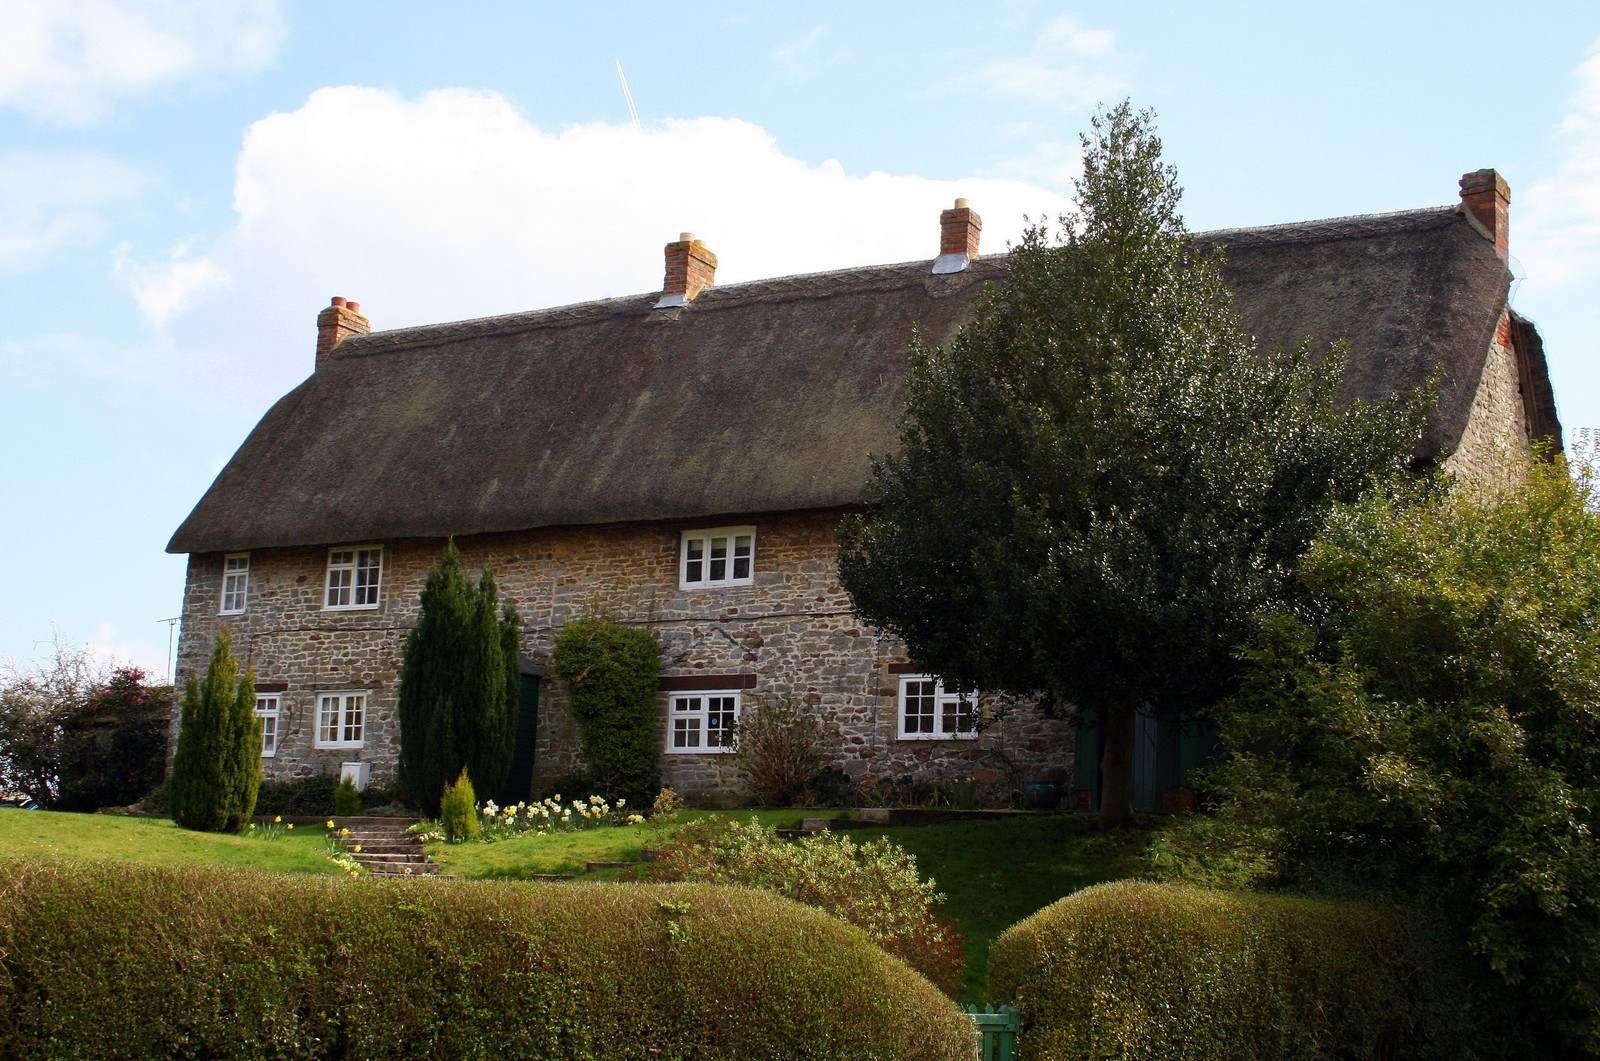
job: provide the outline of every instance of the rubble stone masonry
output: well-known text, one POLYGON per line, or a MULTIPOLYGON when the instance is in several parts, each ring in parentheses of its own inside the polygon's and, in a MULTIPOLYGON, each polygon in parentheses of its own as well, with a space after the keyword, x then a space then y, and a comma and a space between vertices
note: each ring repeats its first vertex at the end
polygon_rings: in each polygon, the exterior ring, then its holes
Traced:
MULTIPOLYGON (((824 512, 721 520, 713 524, 669 523, 551 529, 457 539, 466 573, 491 568, 504 599, 514 603, 522 620, 524 657, 548 675, 553 634, 571 619, 601 613, 649 630, 661 644, 663 684, 676 690, 741 688, 742 710, 785 701, 804 705, 826 724, 834 763, 857 782, 976 780, 980 790, 997 799, 1027 780, 1070 777, 1073 748, 1069 726, 1024 706, 984 699, 983 708, 1002 716, 974 739, 906 740, 898 738, 898 680, 908 668, 902 646, 854 618, 836 571, 838 513, 824 512), (752 525, 756 530, 754 585, 688 590, 678 587, 681 532, 724 525, 752 525)), ((336 772, 343 761, 369 761, 375 783, 391 779, 398 757, 397 689, 404 638, 416 621, 420 592, 444 545, 438 540, 336 543, 343 547, 383 545, 381 600, 376 609, 339 611, 323 609, 329 547, 277 548, 251 552, 246 612, 219 616, 224 553, 190 556, 178 666, 179 677, 203 674, 218 626, 226 622, 235 633, 235 653, 281 701, 278 751, 262 765, 272 780, 336 772), (369 694, 363 747, 315 749, 317 695, 355 690, 369 694)), ((546 678, 541 689, 534 789, 581 770, 578 739, 561 685, 546 678)), ((668 692, 660 694, 663 781, 701 803, 737 799, 738 779, 725 753, 666 753, 668 692)))

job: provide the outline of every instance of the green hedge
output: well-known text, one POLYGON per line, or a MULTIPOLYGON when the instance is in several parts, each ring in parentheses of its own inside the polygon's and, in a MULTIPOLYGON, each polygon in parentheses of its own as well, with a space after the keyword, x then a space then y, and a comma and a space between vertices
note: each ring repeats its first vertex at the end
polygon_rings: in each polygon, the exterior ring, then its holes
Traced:
POLYGON ((285 877, 250 872, 96 864, 0 861, 0 1057, 71 1059, 217 1058, 382 1058, 743 1059, 874 1058, 964 1060, 972 1054, 972 1026, 935 988, 851 927, 774 895, 706 886, 576 885, 285 877))
POLYGON ((1001 936, 990 953, 990 996, 1015 1003, 1023 1012, 1022 1050, 1024 1059, 1149 1061, 1287 1061, 1341 1058, 1466 1058, 1495 1055, 1486 1037, 1491 1014, 1474 1004, 1463 955, 1417 925, 1414 918, 1398 908, 1120 881, 1087 889, 1038 912, 1001 936))

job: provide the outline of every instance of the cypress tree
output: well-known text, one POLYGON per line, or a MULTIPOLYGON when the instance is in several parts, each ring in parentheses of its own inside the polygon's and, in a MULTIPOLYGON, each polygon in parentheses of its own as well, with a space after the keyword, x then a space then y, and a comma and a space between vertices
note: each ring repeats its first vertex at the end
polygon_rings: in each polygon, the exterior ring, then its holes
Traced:
POLYGON ((232 632, 224 626, 219 632, 204 683, 189 675, 182 705, 180 731, 171 775, 169 802, 173 820, 187 829, 216 832, 238 832, 253 812, 260 780, 260 724, 254 713, 254 675, 248 671, 241 677, 231 650, 232 632))
POLYGON ((508 699, 506 652, 510 640, 501 621, 496 620, 497 589, 491 574, 485 570, 476 588, 461 573, 459 552, 452 541, 447 544, 439 564, 429 574, 421 596, 418 622, 407 638, 399 691, 400 775, 410 794, 428 815, 437 816, 444 787, 455 780, 464 766, 476 788, 497 792, 509 767, 514 701, 508 699))

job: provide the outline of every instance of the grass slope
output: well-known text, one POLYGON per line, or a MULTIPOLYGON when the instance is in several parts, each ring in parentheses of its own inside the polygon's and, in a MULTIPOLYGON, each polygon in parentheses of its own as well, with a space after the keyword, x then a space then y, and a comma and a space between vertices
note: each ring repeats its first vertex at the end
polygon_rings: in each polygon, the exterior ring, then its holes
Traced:
POLYGON ((125 862, 164 866, 209 865, 252 868, 282 873, 331 874, 342 871, 325 857, 325 842, 318 828, 288 834, 277 840, 187 831, 167 819, 137 818, 0 808, 0 859, 43 857, 125 862))

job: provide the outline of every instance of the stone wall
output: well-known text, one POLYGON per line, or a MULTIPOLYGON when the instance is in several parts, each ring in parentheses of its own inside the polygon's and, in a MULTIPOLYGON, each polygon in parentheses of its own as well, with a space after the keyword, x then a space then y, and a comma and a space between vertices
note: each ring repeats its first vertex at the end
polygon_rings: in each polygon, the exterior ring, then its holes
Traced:
POLYGON ((1508 455, 1524 456, 1529 450, 1530 428, 1518 368, 1518 357, 1512 340, 1509 313, 1503 312, 1488 352, 1467 425, 1455 450, 1445 461, 1445 467, 1458 477, 1484 483, 1499 482, 1508 455))
MULTIPOLYGON (((678 557, 680 532, 710 525, 662 524, 557 529, 457 539, 466 572, 491 567, 504 599, 514 602, 522 618, 524 655, 547 673, 554 632, 572 618, 602 612, 651 631, 662 646, 663 679, 678 688, 741 688, 743 709, 783 701, 803 704, 825 722, 835 763, 856 781, 978 779, 994 799, 1025 779, 1068 777, 1072 754, 1069 728, 1023 707, 984 702, 1005 716, 973 740, 903 740, 898 738, 898 680, 906 665, 902 646, 856 620, 836 576, 837 513, 812 513, 716 522, 754 524, 757 534, 754 585, 697 590, 679 589, 678 557)), ((337 772, 339 763, 357 758, 371 763, 377 782, 392 777, 397 757, 396 691, 404 636, 414 624, 422 585, 443 545, 442 541, 384 541, 381 606, 373 610, 327 611, 321 608, 328 550, 324 547, 259 550, 251 554, 247 609, 243 615, 218 616, 223 555, 190 557, 178 674, 203 673, 219 623, 233 627, 239 659, 254 668, 259 682, 282 690, 278 755, 263 762, 268 778, 337 772), (317 694, 365 690, 369 695, 366 742, 361 750, 313 748, 317 694)), ((541 689, 535 789, 580 770, 577 738, 560 685, 546 680, 541 689)), ((738 781, 727 755, 662 752, 663 781, 703 803, 738 798, 738 781)), ((669 694, 660 697, 664 749, 669 694)))

